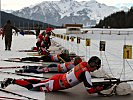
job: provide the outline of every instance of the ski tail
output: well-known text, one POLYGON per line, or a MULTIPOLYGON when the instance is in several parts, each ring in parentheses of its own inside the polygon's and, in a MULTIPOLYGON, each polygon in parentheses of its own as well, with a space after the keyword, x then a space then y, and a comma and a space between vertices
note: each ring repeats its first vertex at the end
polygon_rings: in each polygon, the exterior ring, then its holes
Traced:
POLYGON ((20 99, 11 97, 0 96, 0 100, 22 100, 24 99, 20 99))
POLYGON ((19 68, 23 68, 23 66, 11 66, 9 67, 0 67, 0 69, 12 69, 19 68))
MULTIPOLYGON (((17 93, 19 93, 12 92, 8 90, 6 90, 1 88, 0 89, 1 92, 9 93, 10 94, 16 95, 16 96, 23 97, 29 99, 29 100, 38 100, 39 99, 31 98, 32 97, 25 96, 17 93)), ((19 99, 16 99, 16 100, 19 100, 19 99)), ((14 99, 13 99, 14 100, 14 99)), ((20 100, 21 100, 21 99, 20 100)))
POLYGON ((39 52, 36 50, 19 50, 19 52, 39 52))
POLYGON ((7 72, 0 71, 0 73, 13 74, 20 76, 24 76, 37 78, 41 78, 48 79, 47 77, 36 76, 32 75, 24 74, 19 73, 7 72))

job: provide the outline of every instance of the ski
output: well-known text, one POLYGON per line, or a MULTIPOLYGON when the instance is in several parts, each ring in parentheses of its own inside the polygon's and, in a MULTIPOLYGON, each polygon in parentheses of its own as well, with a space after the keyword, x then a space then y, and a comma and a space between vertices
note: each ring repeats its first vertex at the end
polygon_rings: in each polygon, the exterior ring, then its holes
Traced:
POLYGON ((8 69, 19 68, 23 68, 23 66, 12 66, 10 67, 0 67, 0 69, 8 69))
POLYGON ((73 55, 70 54, 69 57, 85 57, 85 56, 73 55))
POLYGON ((3 100, 1 99, 6 100, 4 99, 9 100, 24 100, 22 99, 21 99, 9 97, 0 96, 0 100, 3 100))
MULTIPOLYGON (((42 54, 37 53, 27 53, 27 55, 34 56, 47 56, 42 54)), ((52 52, 54 53, 49 53, 52 54, 54 55, 56 53, 52 52)))
POLYGON ((32 63, 37 64, 48 65, 52 63, 58 63, 56 62, 45 62, 39 61, 41 62, 28 61, 21 61, 21 58, 8 58, 10 59, 5 59, 1 61, 13 62, 26 63, 32 63))
MULTIPOLYGON (((46 55, 42 55, 38 53, 27 53, 27 55, 34 56, 44 56, 46 55)), ((70 54, 69 57, 75 58, 76 57, 84 57, 86 56, 82 56, 70 54)), ((50 54, 55 55, 56 53, 55 52, 51 52, 50 54)))
MULTIPOLYGON (((26 96, 13 92, 11 92, 11 91, 0 88, 0 91, 7 93, 9 93, 17 96, 26 98, 30 100, 38 100, 27 96, 26 96)), ((19 100, 19 99, 18 98, 18 100, 19 100)))
POLYGON ((0 71, 0 73, 12 74, 20 76, 24 76, 37 78, 41 78, 48 79, 47 77, 44 77, 31 75, 19 73, 7 72, 0 71))
MULTIPOLYGON (((38 50, 18 50, 18 52, 38 52, 38 50)), ((56 50, 49 50, 50 52, 53 51, 54 52, 56 50)))
POLYGON ((36 50, 18 50, 18 52, 39 52, 36 50))
POLYGON ((36 50, 18 50, 18 52, 39 52, 36 50))
MULTIPOLYGON (((0 67, 0 69, 13 69, 22 68, 33 67, 29 65, 25 66, 16 66, 4 67, 6 66, 0 67)), ((43 68, 45 66, 35 66, 38 67, 42 67, 43 68)), ((46 64, 46 66, 47 66, 47 65, 46 64)))
POLYGON ((31 63, 38 64, 42 64, 42 62, 38 62, 26 61, 19 61, 8 59, 3 60, 1 61, 13 62, 26 63, 31 63))

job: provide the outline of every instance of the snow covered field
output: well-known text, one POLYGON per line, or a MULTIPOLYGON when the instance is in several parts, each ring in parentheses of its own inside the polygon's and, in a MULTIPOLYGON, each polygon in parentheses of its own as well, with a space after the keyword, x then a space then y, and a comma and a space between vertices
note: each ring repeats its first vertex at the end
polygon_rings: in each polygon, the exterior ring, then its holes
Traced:
MULTIPOLYGON (((26 57, 27 55, 27 53, 25 52, 18 52, 18 50, 27 49, 32 49, 30 48, 34 46, 36 41, 35 36, 24 36, 20 35, 18 36, 13 36, 12 46, 12 50, 10 51, 5 51, 4 48, 5 50, 4 45, 4 40, 0 39, 0 60, 14 57, 26 57)), ((14 91, 14 92, 22 94, 29 97, 36 98, 39 100, 45 100, 45 93, 40 92, 36 92, 30 91, 30 93, 27 89, 14 85, 10 85, 12 86, 7 87, 7 90, 14 91)), ((0 61, 0 67, 16 66, 29 65, 29 64, 22 63, 18 63, 10 62, 0 61)), ((25 78, 25 77, 14 75, 0 73, 0 81, 1 81, 5 78, 10 78, 8 77, 15 78, 25 78)), ((7 93, 0 92, 0 96, 14 97, 18 97, 18 96, 15 96, 11 94, 7 93)), ((13 72, 16 70, 14 69, 0 69, 0 71, 7 71, 13 72)), ((26 98, 20 98, 20 96, 19 99, 23 99, 26 100, 26 98)))
MULTIPOLYGON (((87 61, 91 56, 95 55, 99 56, 102 60, 102 67, 110 76, 119 78, 124 79, 133 79, 133 61, 132 59, 123 61, 123 47, 125 44, 129 45, 133 45, 133 29, 117 29, 119 30, 111 29, 102 30, 100 29, 93 29, 93 35, 92 33, 92 29, 86 29, 84 30, 89 30, 87 34, 81 34, 77 35, 73 34, 73 36, 82 38, 81 43, 79 44, 76 43, 76 38, 74 42, 72 42, 55 37, 52 38, 52 39, 60 44, 64 47, 68 49, 69 49, 70 52, 74 52, 79 55, 84 56, 83 60, 87 61), (106 41, 106 48, 105 52, 100 52, 99 49, 99 42, 102 41, 106 41), (85 45, 85 40, 86 38, 90 38, 91 40, 91 46, 87 47, 85 45), (119 33, 120 30, 120 35, 118 35, 119 33), (110 34, 111 31, 111 36, 110 34)), ((18 36, 13 36, 12 46, 11 51, 5 51, 4 48, 4 40, 1 39, 1 35, 0 37, 0 67, 17 66, 25 65, 29 65, 30 64, 22 63, 18 63, 1 61, 3 59, 11 58, 15 57, 15 58, 19 57, 23 57, 30 56, 25 52, 18 52, 18 50, 29 49, 31 49, 31 47, 35 46, 36 41, 36 37, 32 35, 26 35, 24 36, 20 35, 18 36)), ((19 93, 26 95, 30 97, 36 98, 39 100, 44 100, 45 96, 45 93, 44 93, 29 91, 21 87, 13 85, 14 86, 10 86, 6 89, 19 93)), ((7 77, 18 78, 24 78, 19 76, 6 74, 0 73, 0 81, 7 77)), ((59 34, 61 34, 65 33, 65 30, 63 29, 56 29, 52 32, 59 34)), ((14 72, 15 69, 0 69, 0 71, 9 71, 14 72)), ((8 95, 9 98, 9 96, 11 94, 6 94, 2 92, 0 92, 0 96, 4 96, 8 95)), ((11 98, 12 96, 12 95, 10 96, 11 98)))

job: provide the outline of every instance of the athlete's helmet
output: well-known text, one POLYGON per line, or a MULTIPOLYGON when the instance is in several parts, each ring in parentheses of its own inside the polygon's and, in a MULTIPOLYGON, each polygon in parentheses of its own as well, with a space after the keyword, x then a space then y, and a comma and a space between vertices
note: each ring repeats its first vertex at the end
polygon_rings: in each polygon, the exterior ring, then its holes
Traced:
POLYGON ((69 55, 69 51, 66 49, 64 49, 60 52, 63 54, 69 55))
POLYGON ((75 57, 74 60, 74 65, 78 65, 81 61, 82 63, 82 59, 79 57, 75 57))
POLYGON ((97 56, 93 56, 89 59, 88 63, 90 66, 91 67, 97 67, 98 70, 101 66, 101 62, 100 58, 97 57, 97 56))

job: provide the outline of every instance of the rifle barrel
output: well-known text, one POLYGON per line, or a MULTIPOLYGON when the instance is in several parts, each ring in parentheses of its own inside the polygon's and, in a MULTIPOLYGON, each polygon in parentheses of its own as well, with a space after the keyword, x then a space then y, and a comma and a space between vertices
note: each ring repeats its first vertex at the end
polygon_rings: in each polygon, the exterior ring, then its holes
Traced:
POLYGON ((122 80, 124 81, 119 81, 122 82, 132 82, 133 80, 122 80))

